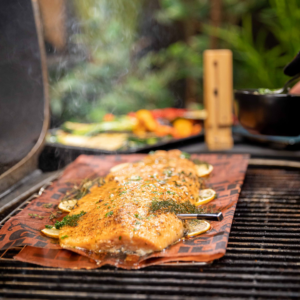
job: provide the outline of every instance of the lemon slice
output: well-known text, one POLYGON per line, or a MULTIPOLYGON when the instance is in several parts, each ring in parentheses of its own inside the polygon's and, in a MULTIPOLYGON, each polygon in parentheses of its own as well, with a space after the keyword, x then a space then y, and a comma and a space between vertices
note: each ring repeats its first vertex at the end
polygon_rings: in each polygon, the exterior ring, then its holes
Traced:
POLYGON ((117 165, 111 168, 110 171, 111 172, 115 172, 119 171, 128 166, 129 166, 129 163, 124 163, 117 165))
POLYGON ((199 222, 198 223, 195 227, 194 225, 193 228, 192 232, 190 231, 187 235, 187 237, 191 237, 199 235, 203 233, 204 233, 209 230, 211 226, 209 225, 211 224, 206 221, 203 220, 199 222))
POLYGON ((76 199, 71 199, 73 200, 67 200, 60 202, 59 206, 57 207, 61 210, 65 212, 71 212, 71 211, 74 207, 76 205, 77 201, 76 199))
POLYGON ((213 170, 213 166, 209 164, 198 164, 200 165, 196 165, 197 169, 197 175, 200 177, 206 177, 211 174, 211 173, 213 170))
POLYGON ((54 238, 59 238, 59 234, 60 230, 56 229, 54 228, 56 227, 51 227, 53 228, 45 228, 41 230, 42 233, 49 237, 54 238))
POLYGON ((214 190, 210 189, 202 189, 204 190, 200 190, 199 195, 199 200, 194 204, 197 206, 208 203, 209 202, 215 199, 216 195, 216 192, 214 190))

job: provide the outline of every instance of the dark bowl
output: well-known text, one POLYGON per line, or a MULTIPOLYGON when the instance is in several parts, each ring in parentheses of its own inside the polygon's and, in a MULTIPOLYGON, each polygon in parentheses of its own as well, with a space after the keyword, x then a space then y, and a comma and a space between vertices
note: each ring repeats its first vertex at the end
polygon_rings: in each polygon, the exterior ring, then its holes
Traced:
POLYGON ((300 136, 300 95, 280 94, 276 95, 270 94, 263 95, 259 94, 254 94, 255 90, 235 90, 234 107, 235 113, 241 125, 250 132, 256 134, 279 136, 300 136))

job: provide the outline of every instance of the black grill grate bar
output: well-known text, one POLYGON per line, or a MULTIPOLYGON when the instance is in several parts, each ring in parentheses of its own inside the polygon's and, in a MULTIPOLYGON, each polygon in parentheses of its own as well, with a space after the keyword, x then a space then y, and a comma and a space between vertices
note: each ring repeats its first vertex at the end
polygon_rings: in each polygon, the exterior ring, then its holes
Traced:
POLYGON ((243 236, 247 237, 251 236, 255 237, 256 236, 269 237, 290 238, 290 241, 292 241, 298 240, 299 242, 299 234, 297 233, 293 233, 279 232, 281 233, 275 232, 262 231, 252 232, 245 231, 243 232, 234 230, 234 228, 232 228, 232 231, 235 236, 243 236))
MULTIPOLYGON (((199 296, 185 296, 182 299, 182 295, 178 296, 174 295, 173 296, 163 295, 159 295, 131 294, 127 295, 122 293, 95 293, 91 292, 87 293, 77 292, 75 294, 72 292, 63 292, 51 291, 51 293, 48 291, 27 291, 21 292, 13 290, 14 291, 4 291, 3 295, 8 297, 2 299, 10 299, 12 298, 20 300, 25 299, 79 299, 137 299, 170 300, 183 300, 181 299, 190 300, 199 300, 199 296), (26 298, 20 298, 25 296, 29 296, 26 298)), ((222 300, 253 300, 253 297, 229 297, 222 297, 222 300)), ((201 300, 220 299, 219 296, 205 297, 201 296, 201 300)))
POLYGON ((277 221, 289 223, 287 222, 300 222, 299 218, 287 218, 285 219, 281 218, 277 218, 259 217, 248 217, 250 216, 241 217, 235 216, 234 221, 234 222, 246 220, 252 221, 253 220, 257 221, 261 221, 262 223, 263 224, 267 222, 277 222, 277 221))
POLYGON ((245 211, 247 212, 239 212, 235 214, 239 217, 245 216, 246 217, 275 217, 291 218, 289 217, 298 218, 296 217, 300 218, 300 214, 288 214, 270 213, 269 212, 263 213, 253 213, 249 212, 245 211))
POLYGON ((263 256, 259 258, 263 258, 262 260, 258 260, 256 256, 251 259, 250 254, 246 257, 242 257, 238 255, 233 255, 226 254, 225 258, 222 261, 223 264, 229 264, 233 266, 236 265, 236 266, 240 266, 240 270, 244 273, 244 268, 248 266, 248 265, 253 266, 262 266, 267 267, 265 266, 278 267, 287 267, 299 269, 300 265, 300 260, 299 258, 297 262, 286 262, 285 259, 280 258, 278 261, 272 260, 274 261, 265 260, 263 256), (249 260, 244 259, 249 257, 249 260))
POLYGON ((248 214, 254 212, 265 212, 276 213, 280 215, 281 212, 285 214, 293 214, 296 216, 300 216, 299 214, 300 212, 300 208, 298 209, 291 209, 287 208, 273 209, 268 207, 262 208, 256 208, 258 209, 250 208, 242 208, 238 207, 236 210, 236 213, 243 212, 247 212, 248 214))
MULTIPOLYGON (((261 224, 261 226, 239 226, 233 223, 232 228, 240 231, 241 232, 245 231, 243 230, 250 231, 260 231, 262 230, 279 233, 281 232, 282 233, 286 231, 290 233, 300 233, 300 229, 300 228, 295 228, 292 226, 285 226, 283 225, 279 227, 272 227, 268 225, 261 224)), ((300 234, 298 235, 300 238, 300 234)))
MULTIPOLYGON (((256 283, 254 284, 255 288, 251 287, 243 287, 243 289, 220 288, 220 282, 217 289, 214 287, 200 287, 166 286, 157 286, 145 285, 137 287, 136 285, 111 285, 107 284, 103 285, 95 284, 82 284, 78 285, 70 284, 51 284, 51 283, 40 285, 39 283, 27 282, 4 282, 6 292, 10 287, 15 290, 22 287, 22 286, 27 289, 33 289, 37 294, 40 287, 42 291, 65 290, 72 290, 74 294, 77 293, 77 289, 83 290, 87 290, 88 293, 98 292, 113 292, 111 293, 120 292, 129 294, 138 293, 145 293, 149 294, 166 293, 176 295, 188 294, 192 296, 199 295, 214 295, 259 296, 266 296, 270 297, 270 292, 271 288, 266 287, 266 290, 259 290, 259 287, 256 288, 256 283)), ((289 288, 285 291, 280 290, 275 287, 277 291, 274 293, 274 297, 294 297, 292 298, 300 297, 299 286, 295 286, 294 288, 289 288), (296 291, 290 291, 294 289, 296 291)), ((233 284, 238 284, 238 282, 234 282, 233 284)))
POLYGON ((203 279, 207 280, 208 278, 212 280, 228 280, 232 281, 234 279, 243 280, 248 282, 253 280, 257 280, 267 282, 273 282, 277 281, 282 282, 288 281, 289 282, 299 282, 300 276, 282 276, 274 275, 271 279, 269 275, 247 274, 242 274, 237 273, 233 274, 223 273, 202 273, 198 274, 192 273, 193 274, 183 273, 175 274, 171 272, 166 273, 165 276, 157 273, 151 273, 152 275, 148 273, 139 273, 139 277, 135 274, 114 272, 113 273, 103 272, 98 274, 85 273, 85 277, 81 274, 63 275, 58 278, 56 274, 43 274, 43 278, 38 274, 24 274, 12 273, 8 275, 4 275, 2 278, 3 281, 22 281, 31 280, 43 282, 65 282, 63 281, 72 282, 94 282, 98 283, 101 281, 113 281, 117 280, 127 282, 145 282, 150 284, 161 285, 167 282, 178 284, 178 281, 188 284, 197 282, 197 284, 203 279))
MULTIPOLYGON (((282 238, 264 237, 251 237, 245 236, 247 237, 235 236, 230 236, 229 238, 229 242, 233 241, 244 242, 250 242, 252 243, 256 241, 261 243, 270 242, 277 243, 278 245, 281 243, 286 243, 288 244, 292 242, 291 239, 286 238, 282 238)), ((294 243, 293 245, 299 245, 294 243)), ((251 244, 250 245, 251 247, 251 244)))
MULTIPOLYGON (((246 250, 245 248, 229 247, 227 249, 227 253, 239 252, 243 252, 248 254, 249 252, 252 253, 261 253, 263 256, 264 254, 268 255, 271 253, 279 253, 283 254, 283 253, 287 255, 292 254, 290 255, 296 254, 294 255, 300 254, 300 250, 296 250, 280 249, 269 249, 264 246, 266 245, 261 245, 261 248, 256 248, 252 247, 251 249, 247 248, 246 250)), ((299 257, 295 257, 298 259, 299 259, 299 257)), ((273 257, 274 256, 270 257, 273 258, 273 257)))
POLYGON ((269 227, 270 228, 274 227, 275 228, 291 228, 295 227, 298 228, 300 223, 300 221, 297 223, 276 223, 270 222, 272 223, 266 222, 248 221, 234 221, 234 226, 259 226, 262 228, 269 227), (262 226, 263 224, 263 227, 262 226))
POLYGON ((246 281, 239 280, 235 281, 215 280, 210 280, 202 279, 204 280, 181 279, 164 279, 150 278, 146 279, 134 278, 123 278, 109 277, 98 279, 98 281, 89 280, 85 280, 77 278, 77 283, 80 279, 80 285, 76 285, 76 281, 69 280, 68 283, 62 281, 64 280, 53 279, 46 277, 47 283, 40 280, 40 282, 34 278, 36 280, 27 281, 13 280, 9 281, 3 280, 3 284, 6 289, 14 289, 33 288, 37 290, 51 289, 60 290, 70 290, 71 287, 75 291, 101 291, 106 290, 112 292, 117 285, 120 290, 125 287, 132 286, 131 290, 135 289, 136 293, 144 289, 150 290, 154 288, 162 289, 168 287, 170 293, 172 288, 177 288, 179 285, 181 290, 185 290, 186 293, 188 288, 197 290, 199 286, 208 288, 221 287, 224 289, 229 288, 243 288, 245 291, 254 289, 251 285, 255 282, 255 289, 259 290, 278 289, 289 291, 292 290, 299 292, 300 297, 299 285, 297 283, 266 282, 260 282, 255 279, 246 281))
POLYGON ((297 204, 288 204, 284 203, 280 204, 276 203, 277 204, 270 203, 269 201, 266 203, 261 203, 261 200, 259 203, 241 202, 239 204, 239 209, 244 208, 260 208, 273 209, 277 208, 282 209, 282 208, 287 209, 292 209, 296 208, 300 209, 299 200, 297 204))
POLYGON ((235 246, 248 248, 257 246, 258 247, 263 247, 263 249, 270 247, 271 248, 285 247, 294 248, 299 248, 300 250, 300 243, 299 245, 295 244, 288 244, 270 243, 266 243, 262 241, 258 242, 252 242, 254 241, 248 242, 243 242, 239 241, 237 242, 233 242, 229 241, 228 244, 230 246, 235 247, 235 246))

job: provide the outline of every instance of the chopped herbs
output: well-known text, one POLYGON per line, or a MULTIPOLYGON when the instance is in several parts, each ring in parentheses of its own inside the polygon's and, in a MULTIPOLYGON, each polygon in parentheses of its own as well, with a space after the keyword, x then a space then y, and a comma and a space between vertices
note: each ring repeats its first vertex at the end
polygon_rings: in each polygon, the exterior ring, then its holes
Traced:
POLYGON ((97 178, 92 180, 90 179, 85 179, 79 186, 75 185, 73 189, 69 192, 66 195, 62 200, 62 201, 66 200, 70 200, 74 199, 78 200, 82 198, 89 193, 90 193, 90 188, 96 184, 98 185, 98 187, 104 184, 105 182, 103 178, 99 177, 97 178))
POLYGON ((141 222, 137 221, 136 221, 135 225, 141 225, 141 222))
POLYGON ((111 211, 107 213, 106 212, 105 217, 113 216, 111 215, 113 215, 113 211, 111 211))
POLYGON ((33 214, 29 213, 28 215, 32 218, 37 218, 41 220, 42 219, 44 219, 44 217, 40 215, 36 214, 33 214))
POLYGON ((120 192, 119 196, 120 196, 127 193, 127 191, 124 191, 120 192))
POLYGON ((170 191, 166 191, 167 194, 175 195, 175 192, 170 191))
POLYGON ((51 203, 46 203, 42 205, 44 206, 42 207, 47 208, 52 208, 53 204, 51 203))
POLYGON ((87 213, 83 211, 82 210, 80 214, 70 215, 65 216, 62 221, 56 221, 56 223, 54 225, 56 229, 58 229, 62 228, 62 227, 67 225, 68 226, 74 227, 78 225, 78 221, 80 218, 81 217, 87 213))
POLYGON ((60 238, 62 239, 68 238, 68 235, 65 235, 60 238))
POLYGON ((142 177, 138 176, 133 176, 128 180, 134 181, 138 181, 142 180, 142 177))
POLYGON ((176 187, 181 187, 183 185, 178 184, 177 181, 174 181, 176 187))
POLYGON ((191 155, 189 153, 183 152, 182 152, 180 156, 180 158, 190 159, 191 155))
POLYGON ((206 211, 202 208, 197 207, 194 205, 190 203, 192 202, 187 201, 182 203, 178 203, 172 199, 166 199, 168 200, 158 201, 152 201, 149 211, 150 213, 154 213, 158 211, 166 212, 170 212, 176 214, 185 213, 189 213, 196 214, 203 213, 206 211))
POLYGON ((45 225, 45 228, 50 229, 54 228, 53 227, 52 225, 45 225))
POLYGON ((171 177, 173 172, 171 171, 173 170, 166 169, 168 170, 164 170, 163 173, 169 177, 171 177))
POLYGON ((122 238, 122 236, 119 236, 119 240, 123 239, 122 238))
POLYGON ((62 213, 62 211, 59 211, 59 210, 53 213, 54 212, 52 212, 49 217, 50 220, 52 220, 56 218, 59 218, 62 213))

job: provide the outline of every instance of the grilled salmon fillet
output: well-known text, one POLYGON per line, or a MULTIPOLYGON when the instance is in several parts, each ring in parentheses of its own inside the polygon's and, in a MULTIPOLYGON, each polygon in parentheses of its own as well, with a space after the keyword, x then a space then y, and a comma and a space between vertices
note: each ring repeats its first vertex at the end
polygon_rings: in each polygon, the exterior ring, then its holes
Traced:
POLYGON ((114 167, 106 177, 104 185, 93 187, 88 195, 78 201, 77 206, 71 211, 70 216, 86 212, 80 219, 76 227, 65 226, 59 231, 60 244, 62 248, 93 251, 94 253, 109 252, 116 253, 121 252, 142 255, 156 251, 160 251, 180 239, 184 234, 183 223, 173 213, 163 213, 159 211, 152 213, 148 211, 152 201, 167 200, 171 198, 178 203, 189 200, 193 205, 197 200, 200 187, 197 174, 197 168, 194 163, 184 158, 180 150, 158 151, 145 157, 141 162, 124 164, 114 167))

